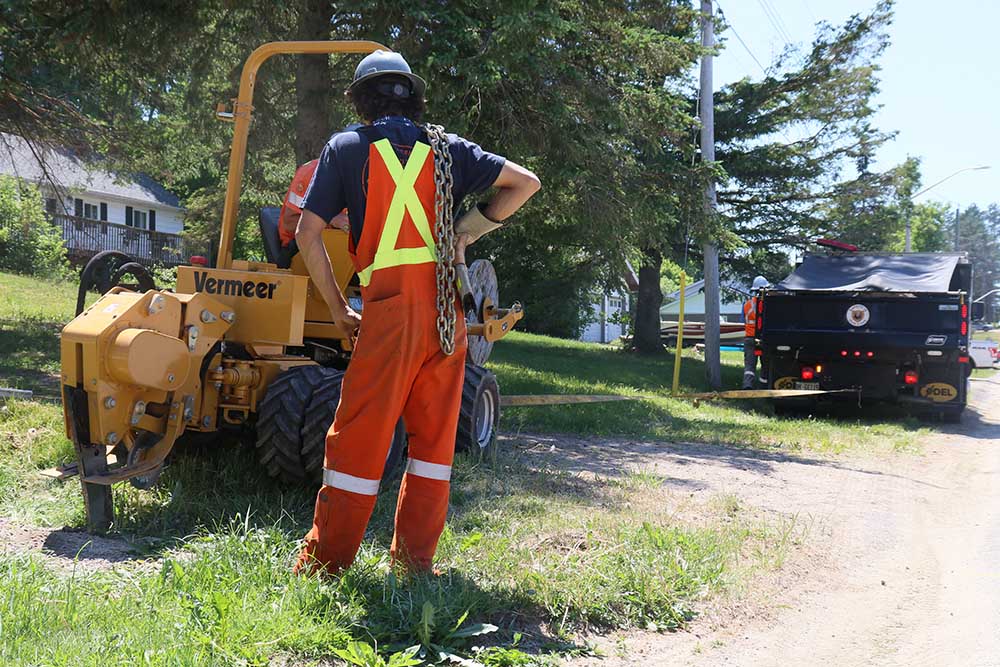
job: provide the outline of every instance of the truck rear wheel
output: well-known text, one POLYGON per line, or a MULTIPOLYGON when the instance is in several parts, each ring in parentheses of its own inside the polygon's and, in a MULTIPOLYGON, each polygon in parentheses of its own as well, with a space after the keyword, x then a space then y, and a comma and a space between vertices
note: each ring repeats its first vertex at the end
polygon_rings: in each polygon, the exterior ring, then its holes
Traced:
POLYGON ((495 442, 500 414, 500 396, 498 383, 495 375, 481 366, 466 364, 461 406, 456 437, 456 451, 486 453, 495 442))
POLYGON ((293 367, 280 374, 267 388, 258 413, 256 446, 259 459, 271 477, 278 477, 287 482, 300 483, 306 480, 305 464, 302 455, 302 430, 308 404, 315 390, 329 380, 332 374, 340 372, 315 365, 293 367))
POLYGON ((945 408, 940 411, 940 417, 943 422, 947 423, 956 424, 961 422, 965 407, 964 405, 957 408, 953 407, 945 408))
MULTIPOLYGON (((316 388, 306 408, 304 424, 302 428, 302 456, 304 475, 307 481, 318 484, 322 482, 326 440, 327 433, 334 420, 335 415, 341 396, 344 371, 333 371, 323 385, 316 388)), ((394 474, 402 459, 407 440, 404 423, 401 418, 397 423, 386 459, 382 480, 387 480, 394 474)))

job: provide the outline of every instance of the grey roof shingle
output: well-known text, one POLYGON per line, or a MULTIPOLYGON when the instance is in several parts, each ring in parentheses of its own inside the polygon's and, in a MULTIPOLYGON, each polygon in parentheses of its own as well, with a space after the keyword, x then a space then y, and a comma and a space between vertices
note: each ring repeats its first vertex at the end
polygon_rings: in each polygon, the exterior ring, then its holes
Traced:
POLYGON ((6 174, 43 185, 50 179, 60 188, 68 191, 83 190, 146 203, 155 203, 169 207, 180 208, 179 198, 146 174, 125 174, 106 171, 100 164, 100 160, 86 161, 72 151, 65 149, 48 149, 36 147, 41 153, 49 177, 25 140, 15 135, 0 132, 0 174, 6 174))

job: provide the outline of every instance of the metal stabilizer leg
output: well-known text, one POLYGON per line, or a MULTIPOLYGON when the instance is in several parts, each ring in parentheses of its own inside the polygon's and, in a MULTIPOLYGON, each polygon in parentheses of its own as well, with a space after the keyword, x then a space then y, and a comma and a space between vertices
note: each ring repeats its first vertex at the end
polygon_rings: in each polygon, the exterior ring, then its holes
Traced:
MULTIPOLYGON (((112 486, 105 484, 97 484, 81 481, 84 496, 86 516, 88 531, 102 534, 108 532, 114 522, 112 490, 112 486)), ((85 445, 77 447, 81 471, 81 480, 91 475, 99 475, 107 473, 108 469, 107 448, 101 445, 85 445)))

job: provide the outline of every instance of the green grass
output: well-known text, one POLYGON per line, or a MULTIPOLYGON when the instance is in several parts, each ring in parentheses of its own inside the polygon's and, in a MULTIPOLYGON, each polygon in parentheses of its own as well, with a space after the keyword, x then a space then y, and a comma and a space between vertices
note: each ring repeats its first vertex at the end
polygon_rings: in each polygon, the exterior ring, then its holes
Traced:
MULTIPOLYGON (((910 448, 928 432, 916 420, 891 412, 865 410, 860 416, 775 418, 767 401, 721 401, 694 406, 691 401, 670 398, 674 356, 644 357, 607 347, 515 332, 496 345, 489 365, 497 374, 504 394, 617 394, 644 397, 634 401, 597 404, 506 408, 503 425, 506 431, 546 432, 665 439, 675 442, 703 442, 798 451, 807 450, 834 453, 856 450, 890 451, 910 448)), ((681 364, 681 393, 705 391, 703 360, 687 349, 681 364)), ((727 388, 737 388, 742 374, 742 352, 723 352, 722 385, 727 388)))
MULTIPOLYGON (((328 581, 290 576, 300 539, 310 524, 315 489, 287 488, 264 476, 246 445, 223 439, 180 448, 155 489, 141 492, 122 484, 114 489, 118 529, 140 561, 96 573, 82 566, 70 574, 38 555, 0 555, 0 665, 72 665, 313 664, 359 639, 387 655, 413 645, 434 643, 489 665, 536 664, 551 655, 589 651, 572 639, 580 628, 677 628, 689 621, 701 599, 744 581, 759 570, 777 567, 802 536, 797 519, 774 522, 742 507, 735 496, 711 500, 693 508, 685 493, 683 513, 666 479, 642 470, 610 476, 566 472, 540 455, 511 442, 487 461, 460 457, 456 464, 449 520, 438 550, 439 578, 398 579, 387 567, 395 493, 381 495, 356 567, 343 578, 328 581), (481 622, 499 626, 485 638, 491 649, 476 652, 463 633, 481 622)), ((669 355, 650 359, 599 346, 516 333, 496 346, 492 363, 505 393, 612 393, 647 396, 641 400, 606 404, 508 409, 502 430, 617 436, 834 452, 858 448, 897 448, 914 439, 915 423, 820 419, 778 419, 748 403, 694 406, 668 397, 672 367, 669 355)), ((21 525, 81 527, 84 520, 78 482, 59 483, 40 476, 37 471, 74 458, 56 401, 9 401, 0 406, 0 516, 21 525)), ((0 273, 0 384, 31 388, 40 396, 56 396, 59 328, 73 316, 74 288, 0 273)), ((684 391, 701 389, 702 361, 688 355, 681 370, 684 391)), ((723 376, 728 387, 740 378, 739 354, 726 353, 723 376)))
MULTIPOLYGON (((140 558, 154 558, 150 566, 124 565, 111 572, 65 574, 37 556, 0 556, 0 665, 147 664, 263 664, 280 654, 304 661, 328 655, 355 638, 393 651, 418 643, 428 630, 420 622, 428 602, 435 613, 434 641, 469 656, 468 643, 445 637, 467 613, 465 624, 492 622, 500 628, 486 639, 507 646, 520 634, 524 657, 584 649, 572 643, 572 633, 581 627, 670 629, 681 626, 693 616, 696 602, 760 568, 773 568, 785 531, 722 503, 709 503, 697 522, 678 519, 669 491, 655 475, 639 473, 616 478, 586 478, 550 467, 536 454, 511 446, 488 460, 459 459, 453 481, 452 508, 437 554, 442 577, 399 580, 387 568, 395 490, 381 495, 357 565, 342 579, 324 582, 289 575, 301 538, 311 520, 313 490, 285 488, 262 475, 238 442, 220 443, 178 457, 151 493, 116 486, 116 507, 122 532, 140 558)), ((11 400, 0 414, 0 514, 26 524, 82 524, 77 482, 59 483, 38 477, 37 470, 72 454, 61 434, 57 406, 11 400)), ((520 649, 484 653, 509 658, 520 649)))
POLYGON ((76 287, 64 282, 50 282, 39 278, 0 273, 0 351, 0 386, 28 389, 43 397, 58 397, 59 351, 59 331, 75 315, 76 287))

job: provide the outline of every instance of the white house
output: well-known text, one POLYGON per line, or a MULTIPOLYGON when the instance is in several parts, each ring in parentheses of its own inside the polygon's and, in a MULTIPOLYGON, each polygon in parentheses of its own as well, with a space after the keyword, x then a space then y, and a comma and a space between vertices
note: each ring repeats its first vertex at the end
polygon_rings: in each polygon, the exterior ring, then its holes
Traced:
MULTIPOLYGON (((742 309, 749 293, 749 288, 733 283, 722 283, 720 287, 720 318, 726 322, 741 322, 743 315, 742 309)), ((704 280, 699 280, 687 285, 685 289, 685 321, 692 322, 703 322, 705 313, 704 280)), ((678 318, 680 290, 677 290, 664 296, 664 304, 660 310, 660 320, 676 322, 678 318)))
POLYGON ((624 324, 631 312, 631 295, 637 292, 639 287, 638 278, 631 264, 625 260, 625 273, 621 277, 621 287, 617 289, 595 291, 590 305, 589 322, 579 339, 585 342, 610 343, 628 333, 628 327, 624 324))
POLYGON ((598 293, 591 304, 591 321, 586 327, 579 339, 586 342, 609 343, 619 338, 626 332, 623 323, 623 317, 629 315, 630 301, 630 295, 623 290, 613 292, 598 293))
POLYGON ((71 257, 84 259, 102 250, 119 250, 141 261, 169 264, 186 261, 185 244, 179 235, 183 230, 183 210, 177 197, 145 174, 118 174, 103 168, 100 159, 86 160, 67 149, 44 149, 40 156, 20 137, 0 132, 0 172, 36 184, 44 196, 46 209, 60 227, 71 257))

